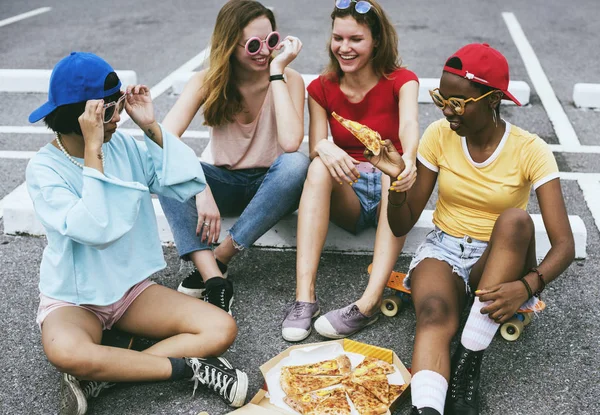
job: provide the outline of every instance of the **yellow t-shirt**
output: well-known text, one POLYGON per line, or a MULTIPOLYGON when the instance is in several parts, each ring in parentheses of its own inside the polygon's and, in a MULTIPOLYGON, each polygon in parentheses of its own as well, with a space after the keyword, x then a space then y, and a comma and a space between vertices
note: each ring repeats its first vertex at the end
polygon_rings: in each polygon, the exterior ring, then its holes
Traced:
POLYGON ((466 139, 452 131, 447 120, 441 119, 431 124, 426 130, 420 142, 418 152, 418 160, 431 170, 438 173, 438 199, 433 216, 434 224, 449 235, 460 237, 468 235, 479 240, 489 241, 494 224, 500 214, 508 208, 519 208, 525 210, 528 203, 531 186, 535 189, 551 180, 558 178, 558 166, 549 146, 539 137, 506 122, 506 131, 499 145, 490 158, 482 163, 477 163, 473 161, 468 151, 466 139))

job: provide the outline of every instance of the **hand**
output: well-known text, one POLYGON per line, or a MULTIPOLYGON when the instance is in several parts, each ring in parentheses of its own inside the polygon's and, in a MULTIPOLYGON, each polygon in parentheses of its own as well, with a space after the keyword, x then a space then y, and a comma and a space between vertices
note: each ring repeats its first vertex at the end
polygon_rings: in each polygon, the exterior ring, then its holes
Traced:
POLYGON ((333 143, 324 139, 319 142, 315 148, 321 160, 328 169, 333 179, 341 185, 344 181, 350 185, 357 181, 360 175, 355 165, 360 163, 358 161, 351 157, 343 150, 333 143))
POLYGON ((401 155, 405 165, 404 169, 397 178, 400 180, 392 180, 390 188, 391 191, 400 192, 404 192, 409 190, 413 186, 416 181, 417 175, 417 171, 414 159, 406 154, 401 155))
POLYGON ((391 177, 392 181, 397 180, 398 175, 405 170, 405 163, 402 157, 398 152, 391 140, 387 139, 381 142, 381 149, 379 155, 375 155, 368 149, 365 150, 363 154, 372 164, 386 174, 391 177))
POLYGON ((221 226, 220 213, 213 196, 208 185, 207 185, 204 191, 196 195, 195 199, 198 215, 198 222, 196 231, 196 235, 201 237, 201 241, 210 244, 217 243, 220 235, 221 226))
POLYGON ((501 284, 488 288, 475 291, 475 295, 478 296, 481 302, 492 302, 481 309, 481 314, 486 314, 497 323, 501 324, 512 318, 515 313, 528 299, 528 293, 522 282, 518 281, 514 281, 501 284))
POLYGON ((149 88, 144 85, 129 85, 126 90, 127 96, 125 100, 125 109, 127 113, 138 126, 143 129, 144 126, 154 123, 155 119, 154 110, 149 88))
POLYGON ((281 52, 271 61, 270 66, 270 75, 279 74, 283 74, 284 69, 296 58, 300 51, 302 47, 302 42, 297 38, 292 36, 288 36, 274 49, 281 52))
POLYGON ((85 147, 89 149, 100 149, 104 141, 103 104, 104 106, 104 100, 88 100, 86 104, 83 114, 78 117, 78 121, 81 128, 84 139, 85 147))

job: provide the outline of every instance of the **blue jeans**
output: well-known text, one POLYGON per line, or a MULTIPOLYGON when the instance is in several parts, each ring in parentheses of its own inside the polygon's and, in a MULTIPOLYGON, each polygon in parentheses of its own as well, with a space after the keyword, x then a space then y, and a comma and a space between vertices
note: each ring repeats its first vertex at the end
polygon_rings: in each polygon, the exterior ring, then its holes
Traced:
POLYGON ((361 172, 357 183, 352 186, 360 202, 361 208, 360 215, 355 228, 355 233, 358 233, 369 227, 378 227, 378 217, 377 213, 381 198, 381 171, 376 171, 372 172, 361 172))
MULTIPOLYGON (((281 154, 269 168, 257 168, 238 170, 231 170, 201 162, 207 182, 222 216, 240 216, 233 227, 228 231, 236 247, 242 249, 249 247, 283 217, 295 211, 298 207, 309 164, 309 158, 300 152, 281 154)), ((159 195, 159 199, 172 231, 179 255, 184 259, 188 259, 188 254, 196 251, 210 249, 210 245, 204 243, 196 233, 198 218, 195 197, 184 203, 159 195)))

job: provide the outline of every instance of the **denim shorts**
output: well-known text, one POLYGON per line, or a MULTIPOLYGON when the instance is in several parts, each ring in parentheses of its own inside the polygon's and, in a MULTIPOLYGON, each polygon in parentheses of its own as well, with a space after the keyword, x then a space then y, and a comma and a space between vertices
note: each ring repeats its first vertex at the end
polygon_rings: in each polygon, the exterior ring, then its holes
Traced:
MULTIPOLYGON (((361 165, 359 181, 352 186, 360 202, 361 210, 359 218, 356 224, 355 232, 358 233, 367 228, 372 227, 377 227, 378 223, 378 217, 377 213, 379 204, 381 199, 381 171, 371 166, 370 171, 361 165)), ((360 163, 363 165, 370 165, 370 163, 360 163)))
POLYGON ((404 280, 404 286, 410 290, 410 273, 421 261, 427 258, 434 258, 449 264, 452 268, 453 273, 457 273, 464 282, 467 295, 471 292, 469 282, 470 273, 472 268, 482 255, 488 245, 488 242, 478 240, 466 235, 462 237, 455 237, 447 234, 437 227, 427 235, 425 240, 418 248, 410 264, 408 273, 404 280))

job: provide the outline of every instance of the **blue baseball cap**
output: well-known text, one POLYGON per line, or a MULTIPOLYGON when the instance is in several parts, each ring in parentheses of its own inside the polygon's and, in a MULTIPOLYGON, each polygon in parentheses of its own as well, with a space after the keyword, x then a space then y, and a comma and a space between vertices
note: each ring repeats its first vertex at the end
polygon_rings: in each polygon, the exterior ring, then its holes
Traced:
POLYGON ((114 70, 106 61, 94 54, 83 52, 73 52, 57 63, 52 72, 50 79, 48 101, 30 114, 29 122, 34 123, 47 116, 59 106, 96 99, 100 99, 118 92, 122 86, 120 80, 115 88, 104 90, 105 79, 114 70))

